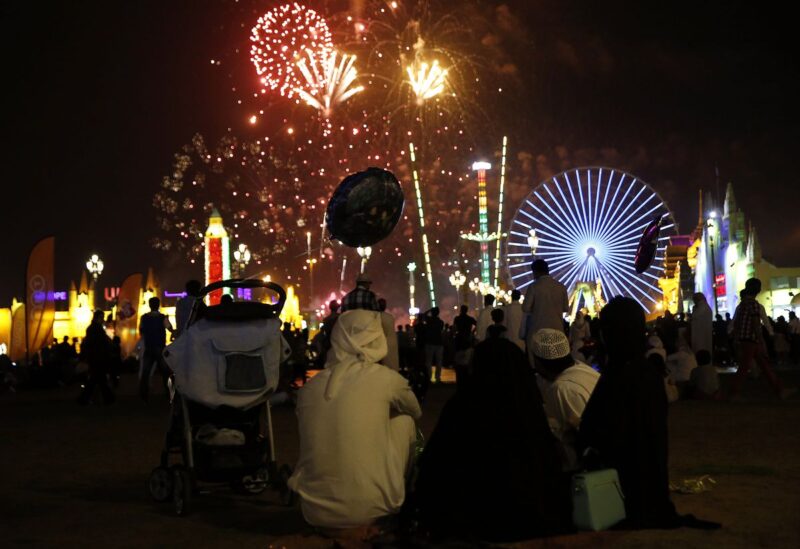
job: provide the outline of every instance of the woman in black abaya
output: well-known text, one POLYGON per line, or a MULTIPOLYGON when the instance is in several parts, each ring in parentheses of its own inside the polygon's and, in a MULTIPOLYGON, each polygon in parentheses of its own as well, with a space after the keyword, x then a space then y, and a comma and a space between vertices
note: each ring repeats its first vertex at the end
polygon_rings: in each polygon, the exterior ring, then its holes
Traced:
POLYGON ((682 526, 705 528, 717 528, 718 524, 697 520, 691 515, 679 516, 669 496, 667 405, 662 373, 656 363, 645 358, 647 345, 645 317, 641 305, 629 298, 616 297, 600 313, 601 331, 607 354, 607 361, 582 416, 578 440, 579 451, 584 452, 588 449, 597 466, 617 469, 624 495, 627 519, 623 525, 632 528, 672 528, 682 526))
POLYGON ((423 527, 438 536, 473 537, 494 541, 512 541, 561 532, 569 528, 570 516, 567 485, 563 480, 556 441, 548 427, 534 373, 521 349, 507 340, 491 338, 475 348, 472 377, 446 405, 420 459, 418 476, 413 501, 423 527))

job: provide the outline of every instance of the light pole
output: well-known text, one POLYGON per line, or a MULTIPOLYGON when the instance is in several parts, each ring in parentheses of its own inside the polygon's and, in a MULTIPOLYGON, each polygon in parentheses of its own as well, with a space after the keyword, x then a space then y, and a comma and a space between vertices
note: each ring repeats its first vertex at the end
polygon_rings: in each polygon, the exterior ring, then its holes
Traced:
POLYGON ((361 260, 360 272, 363 274, 365 269, 366 264, 370 257, 372 252, 372 248, 368 246, 366 247, 358 247, 357 252, 361 260))
POLYGON ((407 269, 409 273, 409 300, 410 298, 409 314, 411 317, 415 316, 419 313, 419 309, 415 305, 415 284, 414 273, 416 269, 416 265, 415 262, 411 262, 407 265, 407 269))
POLYGON ((312 257, 311 252, 311 233, 310 231, 306 233, 307 239, 307 256, 306 263, 308 264, 309 274, 309 308, 313 310, 314 279, 313 274, 313 268, 318 259, 312 257))
POLYGON ((460 288, 465 284, 466 280, 466 276, 457 269, 449 278, 450 283, 455 287, 457 294, 457 304, 456 309, 460 303, 459 303, 461 299, 460 294, 460 288))
POLYGON ((249 263, 251 259, 251 253, 247 245, 241 242, 236 249, 233 254, 238 267, 238 276, 243 279, 244 273, 246 267, 249 263))
POLYGON ((104 269, 104 264, 97 254, 92 254, 90 258, 86 263, 86 267, 92 276, 95 282, 102 273, 104 269))
MULTIPOLYGON (((714 236, 711 231, 715 228, 715 224, 710 219, 706 226, 709 230, 708 237, 711 259, 712 273, 712 296, 714 303, 714 309, 715 315, 719 315, 717 293, 717 285, 716 262, 715 255, 714 236)), ((716 219, 716 212, 712 211, 710 215, 711 219, 716 219)))
POLYGON ((469 290, 475 294, 476 304, 476 309, 480 309, 480 305, 481 305, 479 296, 481 295, 482 281, 477 277, 476 277, 468 283, 469 290))

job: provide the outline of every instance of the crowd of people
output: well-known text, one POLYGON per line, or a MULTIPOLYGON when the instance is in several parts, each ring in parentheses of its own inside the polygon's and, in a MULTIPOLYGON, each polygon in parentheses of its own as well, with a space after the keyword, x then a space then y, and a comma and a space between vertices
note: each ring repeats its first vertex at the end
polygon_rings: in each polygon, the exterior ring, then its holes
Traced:
POLYGON ((572 473, 587 468, 613 468, 618 472, 627 516, 623 525, 632 528, 716 527, 720 525, 677 514, 670 499, 668 483, 666 360, 649 351, 649 333, 642 308, 632 299, 618 297, 611 300, 594 320, 581 315, 568 327, 563 322, 569 307, 566 289, 550 276, 545 261, 533 261, 534 281, 521 304, 516 291, 511 305, 497 308, 491 295, 476 319, 463 307, 448 327, 435 307, 420 316, 413 325, 388 334, 378 302, 371 294, 368 276, 361 277, 326 331, 330 334, 325 368, 298 391, 297 410, 301 442, 299 462, 289 485, 299 494, 304 518, 322 533, 370 538, 392 529, 399 535, 508 541, 572 531, 570 484, 572 473), (421 372, 426 383, 439 381, 447 347, 457 374, 457 390, 444 407, 434 431, 416 460, 421 445, 413 427, 424 406, 424 392, 415 391, 413 372, 421 372), (386 365, 390 339, 397 340, 402 375, 386 365))
MULTIPOLYGON (((316 337, 287 323, 282 334, 290 348, 277 393, 296 406, 300 437, 300 459, 288 485, 299 495, 304 519, 325 535, 371 538, 389 531, 436 540, 451 537, 497 541, 509 541, 572 531, 570 478, 578 471, 611 468, 618 473, 626 515, 623 528, 720 527, 678 512, 669 497, 667 410, 670 402, 687 398, 722 399, 716 364, 739 364, 727 397, 735 401, 754 364, 783 399, 795 391, 784 387, 772 368, 774 361, 798 359, 800 323, 794 313, 773 322, 756 299, 762 288, 759 279, 748 279, 733 317, 714 316, 705 295, 696 292, 690 315, 667 313, 648 326, 643 309, 632 298, 614 297, 593 317, 583 308, 567 323, 570 305, 566 288, 550 276, 546 261, 532 261, 533 282, 524 295, 514 289, 509 305, 497 306, 493 295, 485 295, 483 307, 474 318, 464 305, 448 325, 437 306, 398 327, 385 302, 372 292, 372 277, 361 273, 353 290, 340 301, 333 301, 316 337), (442 382, 443 368, 454 368, 458 387, 442 411, 433 433, 424 444, 416 424, 422 414, 429 385, 442 382), (321 370, 310 380, 306 374, 311 367, 321 370)), ((78 403, 88 404, 98 389, 105 405, 114 402, 113 386, 121 364, 119 339, 108 337, 103 313, 98 310, 79 345, 65 338, 41 351, 43 366, 58 370, 81 361, 89 366, 78 403)), ((166 386, 169 374, 163 356, 169 332, 179 336, 200 296, 200 284, 192 281, 177 306, 177 330, 160 310, 159 298, 152 298, 140 322, 140 397, 147 401, 153 375, 158 372, 166 386)), ((225 294, 222 307, 233 300, 225 294)))

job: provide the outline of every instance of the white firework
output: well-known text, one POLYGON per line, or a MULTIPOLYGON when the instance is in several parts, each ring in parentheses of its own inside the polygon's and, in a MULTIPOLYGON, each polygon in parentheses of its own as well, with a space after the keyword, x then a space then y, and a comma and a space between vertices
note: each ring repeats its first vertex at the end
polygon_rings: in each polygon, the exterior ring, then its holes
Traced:
POLYGON ((413 66, 406 67, 406 71, 408 76, 408 82, 417 98, 417 102, 419 105, 443 92, 446 85, 448 71, 440 66, 435 59, 431 65, 426 62, 415 62, 413 66))
POLYGON ((358 74, 354 63, 357 56, 346 54, 340 54, 335 51, 321 61, 309 51, 306 58, 298 61, 297 66, 308 85, 307 90, 299 87, 294 90, 307 104, 322 112, 325 117, 330 116, 334 106, 348 100, 354 95, 364 90, 363 85, 353 86, 358 74))

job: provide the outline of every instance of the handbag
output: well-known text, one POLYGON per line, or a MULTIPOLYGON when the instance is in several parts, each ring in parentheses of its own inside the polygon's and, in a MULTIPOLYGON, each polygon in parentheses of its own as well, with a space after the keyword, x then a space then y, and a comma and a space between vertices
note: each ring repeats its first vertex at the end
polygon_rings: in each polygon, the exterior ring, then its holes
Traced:
POLYGON ((616 469, 603 469, 601 470, 581 472, 573 475, 571 483, 571 489, 573 508, 573 524, 580 530, 598 531, 607 529, 626 518, 624 498, 616 469))

